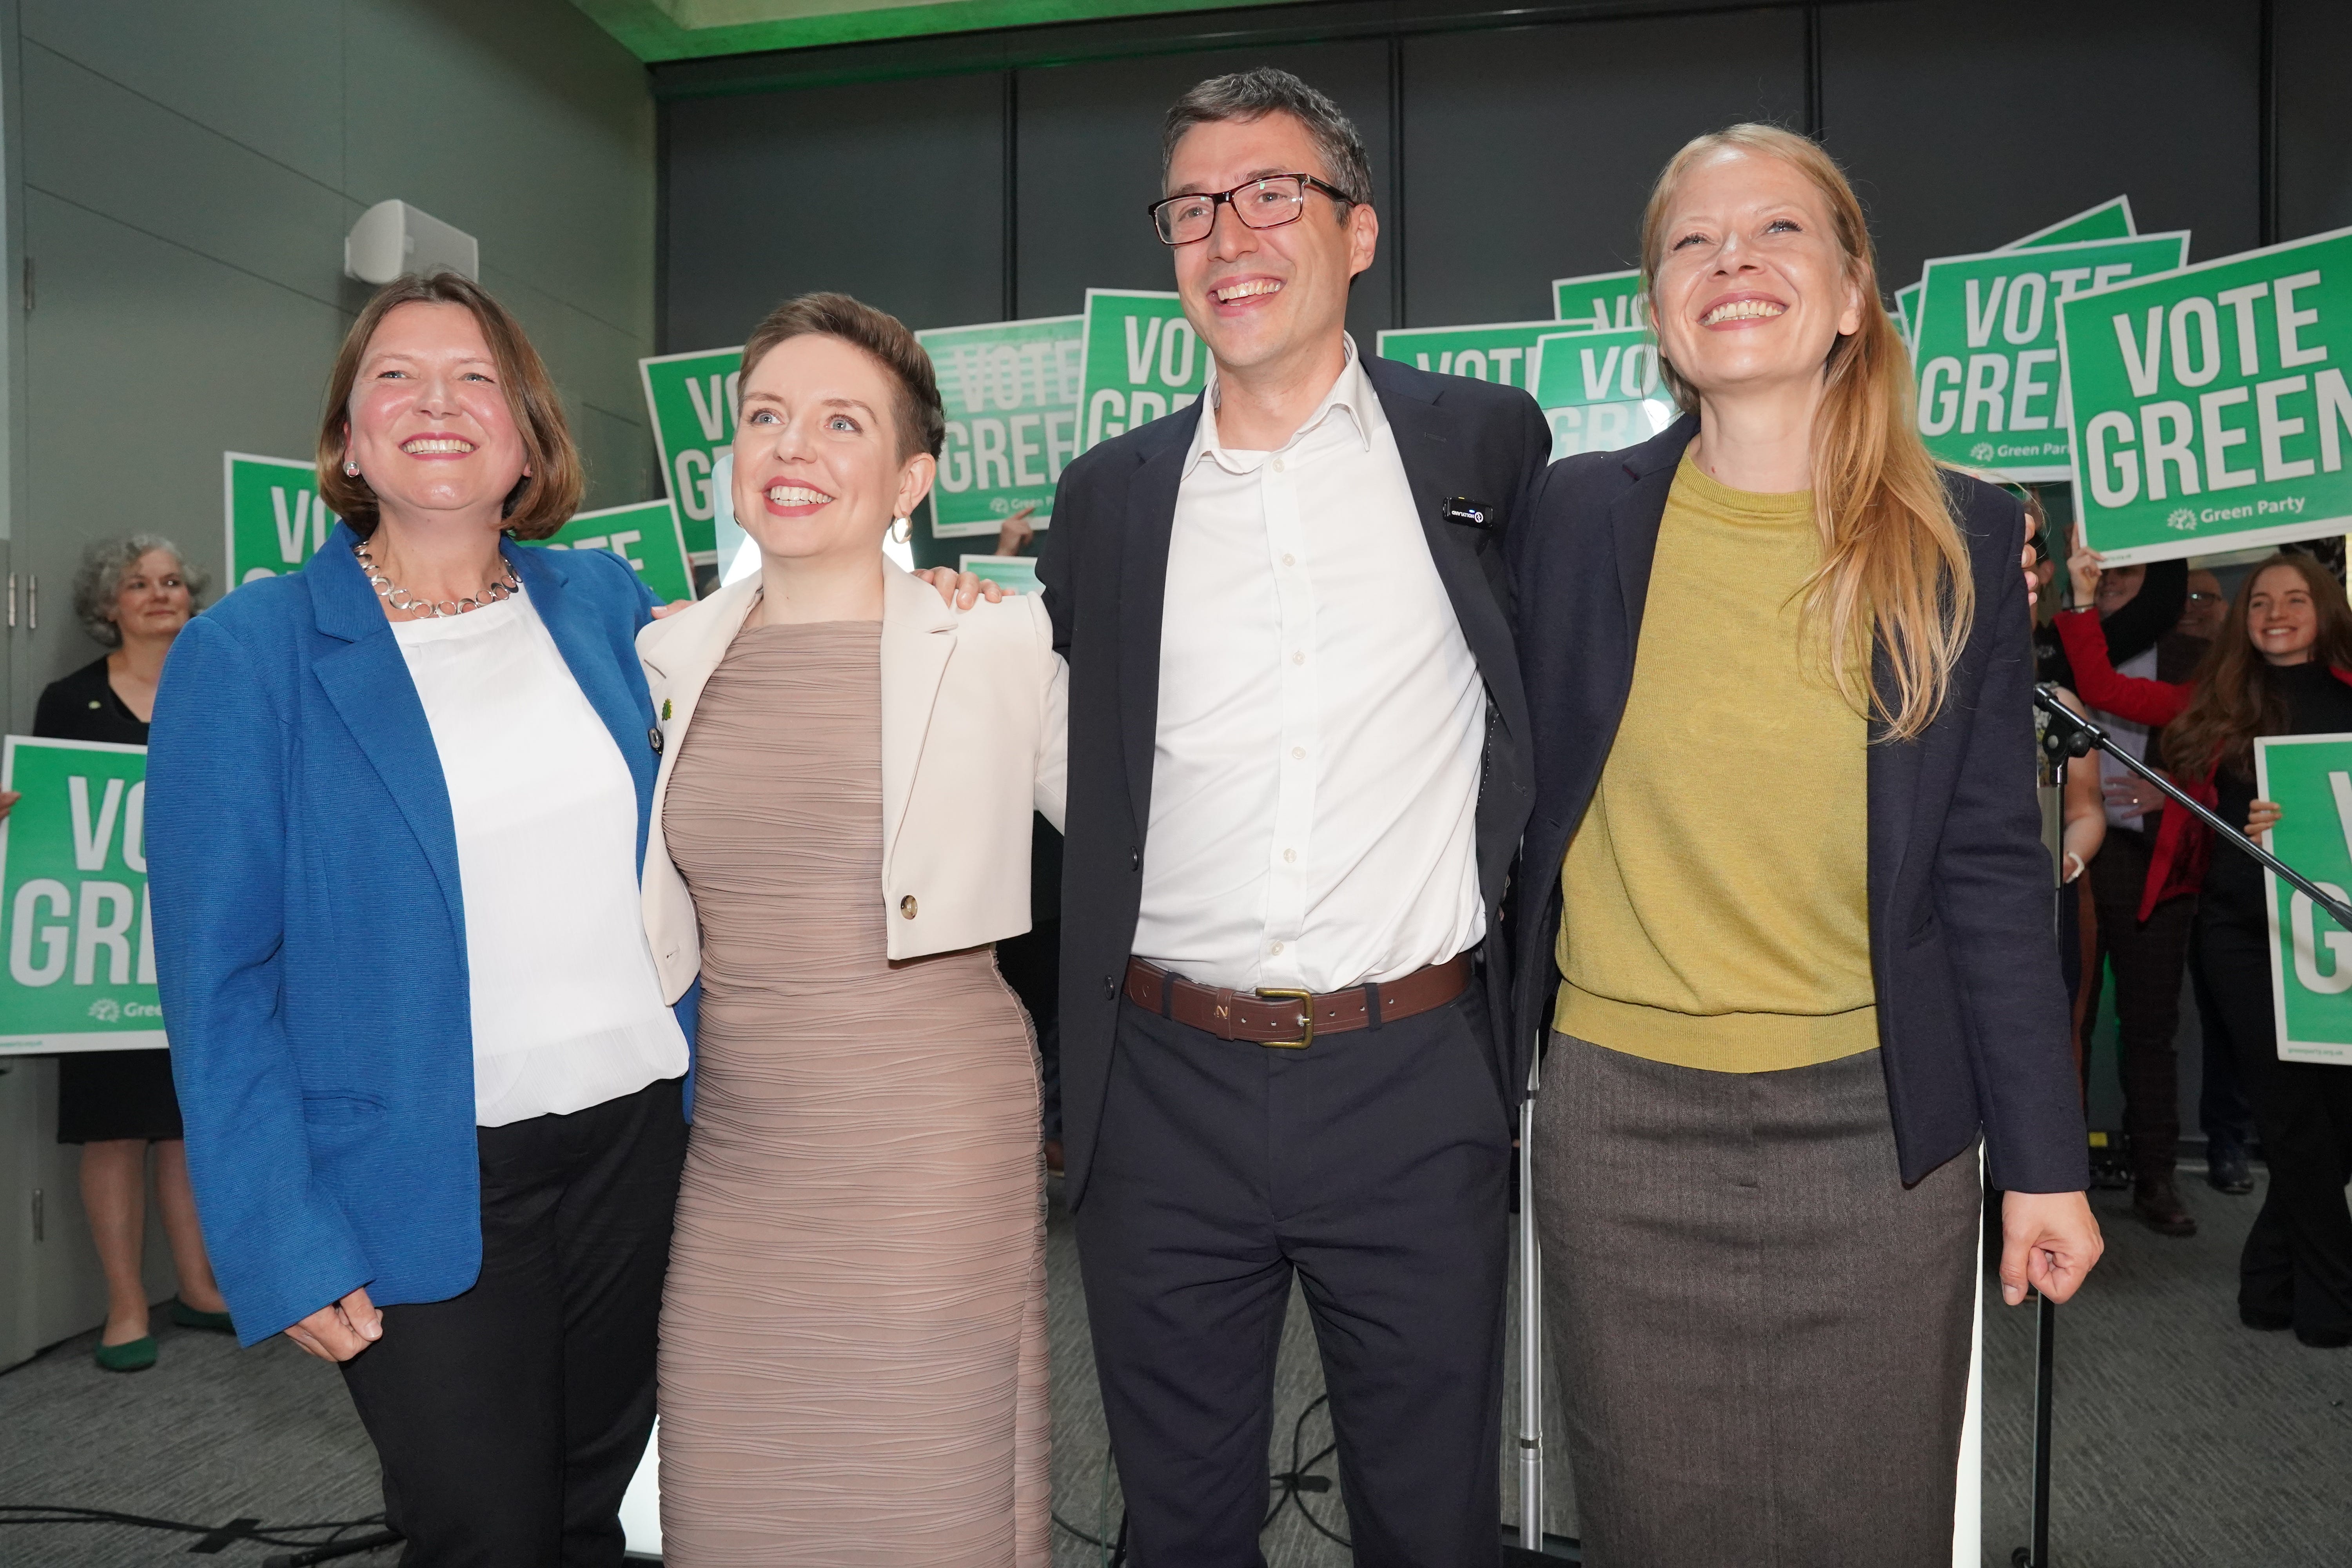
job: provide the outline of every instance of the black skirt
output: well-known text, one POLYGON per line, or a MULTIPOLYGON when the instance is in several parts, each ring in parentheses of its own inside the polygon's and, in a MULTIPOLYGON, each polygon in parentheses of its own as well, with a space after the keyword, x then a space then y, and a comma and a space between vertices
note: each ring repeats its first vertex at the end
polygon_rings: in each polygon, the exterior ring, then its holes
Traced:
POLYGON ((71 1144, 126 1139, 174 1141, 184 1136, 166 1049, 69 1052, 59 1057, 58 1142, 71 1144))

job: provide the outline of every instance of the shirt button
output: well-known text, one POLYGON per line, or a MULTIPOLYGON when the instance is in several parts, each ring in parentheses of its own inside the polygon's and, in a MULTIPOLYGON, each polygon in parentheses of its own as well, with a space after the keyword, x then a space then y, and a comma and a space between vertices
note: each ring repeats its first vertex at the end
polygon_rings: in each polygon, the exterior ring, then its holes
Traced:
POLYGON ((1287 568, 1296 564, 1295 555, 1291 553, 1285 553, 1281 558, 1281 563, 1287 568))
POLYGON ((1291 755, 1294 760, 1303 760, 1307 753, 1303 747, 1294 746, 1291 751, 1291 755))
POLYGON ((1294 651, 1292 658, 1293 665, 1303 665, 1306 657, 1303 651, 1294 651))
POLYGON ((1272 461, 1271 466, 1273 470, 1277 473, 1285 472, 1285 463, 1283 458, 1276 457, 1272 461))
POLYGON ((1278 941, 1271 944, 1270 952, 1275 954, 1280 954, 1284 949, 1284 944, 1278 941))
POLYGON ((1295 863, 1297 858, 1296 849, 1286 848, 1283 854, 1284 860, 1287 863, 1295 863))
POLYGON ((902 898, 899 906, 899 910, 903 917, 911 920, 917 917, 918 910, 918 901, 912 894, 902 898))

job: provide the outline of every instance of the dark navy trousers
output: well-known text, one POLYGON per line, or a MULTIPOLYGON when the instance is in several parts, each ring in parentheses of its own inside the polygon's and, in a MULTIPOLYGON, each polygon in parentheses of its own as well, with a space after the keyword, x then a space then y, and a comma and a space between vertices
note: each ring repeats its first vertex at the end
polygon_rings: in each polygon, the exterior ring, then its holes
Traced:
POLYGON ((1516 1118, 1497 1079, 1476 984, 1454 1003, 1384 1026, 1319 1038, 1303 1051, 1223 1040, 1123 1003, 1095 1156, 1076 1223, 1097 1367, 1137 1568, 1262 1568, 1257 1539, 1268 1509, 1272 1382, 1294 1274, 1311 1312, 1330 1401, 1349 1534, 1359 1568, 1456 1568, 1498 1562, 1502 1326, 1509 1247, 1508 1179, 1516 1118))

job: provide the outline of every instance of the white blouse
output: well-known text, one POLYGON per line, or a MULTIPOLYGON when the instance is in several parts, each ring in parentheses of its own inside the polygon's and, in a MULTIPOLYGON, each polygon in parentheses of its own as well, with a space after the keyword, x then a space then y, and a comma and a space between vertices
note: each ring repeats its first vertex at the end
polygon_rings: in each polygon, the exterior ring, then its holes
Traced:
POLYGON ((628 766, 525 595, 457 616, 394 624, 394 629, 431 727, 454 817, 469 974, 478 1125, 488 1127, 596 1106, 687 1070, 688 1045, 662 994, 643 924, 635 868, 636 799, 628 766))

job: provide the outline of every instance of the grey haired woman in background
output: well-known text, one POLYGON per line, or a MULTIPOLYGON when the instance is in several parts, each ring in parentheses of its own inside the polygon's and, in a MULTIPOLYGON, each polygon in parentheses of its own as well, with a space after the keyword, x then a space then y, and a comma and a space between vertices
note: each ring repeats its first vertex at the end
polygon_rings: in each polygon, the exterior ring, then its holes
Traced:
MULTIPOLYGON (((156 1194, 180 1287, 169 1310, 172 1321, 183 1327, 229 1331, 232 1325, 206 1255, 189 1181, 181 1120, 167 1050, 69 1052, 59 1058, 58 1142, 81 1145, 80 1190, 108 1288, 108 1316, 95 1355, 100 1368, 120 1372, 143 1371, 157 1361, 142 1269, 148 1149, 154 1146, 156 1194)), ((96 541, 86 549, 74 580, 75 612, 89 636, 111 651, 46 687, 37 707, 33 733, 42 738, 144 746, 165 656, 202 599, 207 580, 169 540, 144 533, 96 541)), ((0 794, 0 816, 18 797, 0 794)))

